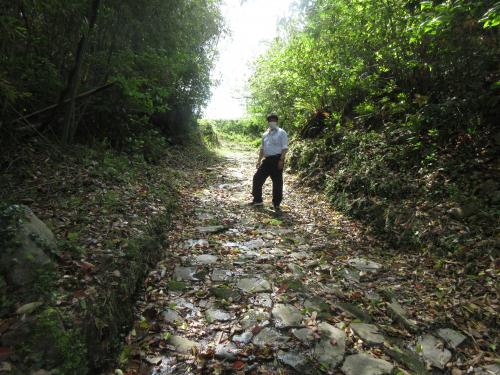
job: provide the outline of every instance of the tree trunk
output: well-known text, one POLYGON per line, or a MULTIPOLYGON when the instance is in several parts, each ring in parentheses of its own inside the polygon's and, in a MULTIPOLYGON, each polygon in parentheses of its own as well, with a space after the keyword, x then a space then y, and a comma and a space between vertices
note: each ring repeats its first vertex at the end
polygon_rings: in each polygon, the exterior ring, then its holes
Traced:
POLYGON ((88 30, 82 35, 77 48, 75 63, 70 73, 67 86, 59 102, 64 102, 69 98, 69 103, 65 106, 63 126, 62 127, 62 139, 63 143, 67 144, 73 141, 74 136, 76 132, 76 127, 74 119, 76 93, 77 93, 80 81, 82 66, 89 39, 92 31, 95 25, 101 0, 92 0, 91 9, 90 8, 88 30))

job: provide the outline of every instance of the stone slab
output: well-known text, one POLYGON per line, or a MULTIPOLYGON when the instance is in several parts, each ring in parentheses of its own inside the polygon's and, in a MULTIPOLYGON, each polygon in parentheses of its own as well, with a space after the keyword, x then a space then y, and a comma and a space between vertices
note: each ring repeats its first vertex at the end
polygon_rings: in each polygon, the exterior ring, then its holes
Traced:
POLYGON ((272 310, 272 314, 275 321, 275 326, 278 328, 283 328, 298 327, 302 326, 302 321, 303 317, 299 310, 295 306, 287 304, 276 304, 272 310))
POLYGON ((245 278, 238 280, 238 281, 236 286, 241 290, 247 293, 252 293, 271 292, 271 284, 267 280, 259 278, 245 278))
POLYGON ((384 360, 378 359, 364 353, 358 353, 360 354, 351 355, 347 357, 342 367, 342 371, 347 375, 382 375, 391 374, 393 370, 394 366, 390 363, 384 360))
POLYGON ((383 344, 385 340, 384 336, 380 333, 377 326, 372 324, 358 323, 350 323, 350 327, 354 332, 358 336, 366 343, 372 345, 383 344))
POLYGON ((255 345, 259 347, 271 346, 272 347, 279 347, 288 342, 290 338, 280 333, 276 330, 271 328, 266 327, 261 330, 258 334, 253 337, 252 342, 255 345))

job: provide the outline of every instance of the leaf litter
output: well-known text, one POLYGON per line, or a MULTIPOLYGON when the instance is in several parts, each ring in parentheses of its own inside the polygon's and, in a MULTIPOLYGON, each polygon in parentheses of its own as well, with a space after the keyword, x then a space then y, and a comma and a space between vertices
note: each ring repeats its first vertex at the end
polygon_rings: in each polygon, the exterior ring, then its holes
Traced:
MULTIPOLYGON (((430 254, 398 251, 374 236, 359 222, 343 216, 330 207, 320 194, 300 184, 294 176, 287 174, 283 212, 279 215, 269 210, 246 207, 253 170, 253 153, 244 150, 230 151, 221 164, 204 171, 210 184, 195 186, 185 192, 169 238, 167 254, 145 281, 144 294, 137 305, 137 322, 147 321, 146 335, 126 343, 131 350, 122 366, 126 374, 191 374, 206 373, 295 374, 307 368, 311 371, 333 373, 337 371, 313 355, 317 346, 326 357, 362 353, 395 366, 402 372, 467 374, 497 363, 496 347, 498 339, 498 296, 492 282, 484 282, 484 277, 496 278, 494 262, 477 265, 484 268, 483 274, 471 275, 466 272, 466 264, 437 259, 430 254), (370 329, 378 334, 376 342, 366 342, 348 325, 363 321, 371 322, 370 329), (196 277, 187 277, 182 288, 172 288, 173 276, 182 267, 196 267, 196 277), (275 305, 283 306, 279 319, 292 319, 287 314, 293 314, 294 326, 300 319, 307 328, 282 327, 270 313, 275 305), (336 335, 325 339, 319 328, 345 333, 345 345, 340 345, 336 335), (258 308, 265 318, 248 321, 248 313, 258 308), (237 287, 252 282, 255 288, 237 287), (177 319, 164 319, 166 313, 177 319), (422 350, 422 343, 432 342, 422 350), (293 366, 300 363, 301 370, 293 366)), ((342 367, 343 359, 334 365, 342 367)), ((264 192, 270 197, 268 185, 264 192)))

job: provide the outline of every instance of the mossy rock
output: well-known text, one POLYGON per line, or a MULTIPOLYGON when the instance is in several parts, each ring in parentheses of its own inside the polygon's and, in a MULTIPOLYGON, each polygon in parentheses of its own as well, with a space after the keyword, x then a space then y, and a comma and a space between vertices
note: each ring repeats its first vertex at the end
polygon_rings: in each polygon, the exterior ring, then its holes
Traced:
POLYGON ((0 216, 0 222, 2 229, 0 235, 1 248, 0 249, 0 270, 3 274, 8 284, 18 287, 25 287, 33 284, 38 277, 39 273, 52 268, 53 264, 51 257, 57 250, 56 240, 53 234, 47 226, 33 213, 29 207, 21 205, 13 205, 3 210, 0 216))

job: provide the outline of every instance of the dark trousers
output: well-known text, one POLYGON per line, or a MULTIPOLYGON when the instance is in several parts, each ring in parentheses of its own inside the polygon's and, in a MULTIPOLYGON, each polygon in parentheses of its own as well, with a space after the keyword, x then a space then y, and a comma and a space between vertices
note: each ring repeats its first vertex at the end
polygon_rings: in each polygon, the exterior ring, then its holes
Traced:
POLYGON ((273 184, 273 199, 272 201, 274 206, 279 206, 283 197, 283 170, 278 168, 278 163, 280 159, 281 155, 274 155, 265 158, 258 169, 253 178, 253 185, 252 194, 254 198, 254 202, 262 202, 262 188, 267 178, 270 176, 273 184))

